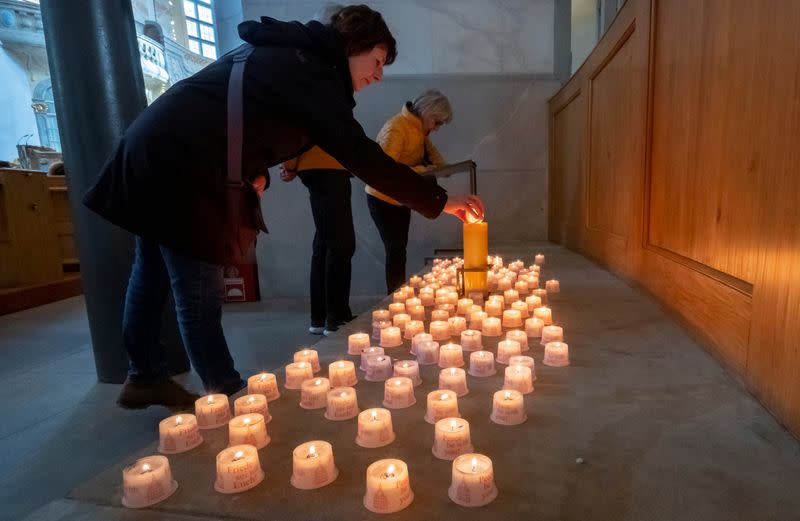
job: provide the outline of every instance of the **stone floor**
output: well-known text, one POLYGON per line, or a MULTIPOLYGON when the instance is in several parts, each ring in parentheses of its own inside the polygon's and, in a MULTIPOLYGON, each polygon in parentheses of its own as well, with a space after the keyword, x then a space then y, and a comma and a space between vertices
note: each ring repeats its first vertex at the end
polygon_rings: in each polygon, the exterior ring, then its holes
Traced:
MULTIPOLYGON (((205 444, 189 453, 170 457, 180 488, 174 496, 150 510, 132 511, 119 507, 121 467, 139 455, 154 453, 157 421, 168 413, 158 409, 132 413, 112 407, 118 386, 96 384, 80 298, 0 319, 3 386, 0 469, 0 517, 14 519, 36 520, 121 519, 151 520, 248 519, 378 519, 361 506, 365 466, 373 460, 394 455, 408 462, 416 500, 397 519, 429 519, 437 517, 569 520, 800 520, 800 445, 732 378, 648 297, 580 256, 552 245, 535 245, 546 253, 545 275, 562 280, 562 290, 553 303, 555 321, 563 324, 573 363, 568 369, 542 366, 542 349, 534 346, 538 378, 534 393, 525 397, 529 420, 519 427, 499 427, 488 421, 492 391, 502 386, 502 375, 485 379, 469 378, 470 394, 459 400, 463 416, 470 421, 475 449, 492 457, 500 495, 492 505, 472 511, 452 504, 446 497, 450 465, 431 456, 432 427, 422 420, 425 393, 435 388, 436 367, 425 367, 415 406, 392 413, 398 440, 384 449, 361 449, 354 444, 355 422, 333 423, 323 419, 320 412, 299 409, 295 390, 269 405, 275 419, 269 426, 273 442, 261 452, 267 480, 251 491, 232 497, 213 493, 213 456, 225 443, 224 432, 209 431, 205 444), (297 491, 288 484, 291 447, 315 437, 332 441, 341 476, 330 486, 316 491, 297 491)), ((276 302, 230 308, 224 321, 235 358, 244 373, 283 366, 297 346, 314 339, 305 333, 305 302, 276 302)), ((347 333, 366 327, 366 315, 338 334, 316 344, 324 362, 344 357, 347 333)), ((357 386, 361 408, 379 405, 382 385, 361 381, 357 386)))

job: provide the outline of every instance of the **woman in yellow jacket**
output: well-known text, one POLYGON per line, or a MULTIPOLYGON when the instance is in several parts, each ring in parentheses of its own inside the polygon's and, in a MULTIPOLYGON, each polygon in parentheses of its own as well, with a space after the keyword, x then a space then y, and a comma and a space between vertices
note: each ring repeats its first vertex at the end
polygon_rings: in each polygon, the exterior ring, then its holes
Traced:
POLYGON ((349 304, 351 276, 351 259, 355 250, 355 235, 352 216, 350 174, 339 162, 316 146, 297 157, 284 163, 281 172, 281 180, 290 181, 297 175, 308 189, 315 229, 310 275, 311 325, 308 331, 314 334, 328 334, 353 318, 349 304))
MULTIPOLYGON (((386 122, 377 137, 377 141, 386 153, 398 162, 407 165, 418 173, 422 173, 434 167, 445 165, 445 160, 429 139, 429 135, 452 120, 452 110, 447 96, 436 90, 430 90, 423 93, 412 102, 406 102, 401 111, 386 122)), ((410 209, 388 196, 367 185, 366 188, 369 211, 384 244, 387 293, 391 293, 397 288, 403 285, 406 279, 406 253, 410 220, 410 209)))

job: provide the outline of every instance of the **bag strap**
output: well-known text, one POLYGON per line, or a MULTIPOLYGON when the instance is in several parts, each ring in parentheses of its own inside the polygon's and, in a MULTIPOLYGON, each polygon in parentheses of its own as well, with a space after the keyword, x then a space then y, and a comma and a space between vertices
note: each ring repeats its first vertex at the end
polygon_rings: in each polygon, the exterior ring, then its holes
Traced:
POLYGON ((228 141, 227 154, 228 158, 227 181, 228 185, 242 186, 242 173, 243 127, 243 84, 246 61, 255 48, 251 45, 247 45, 233 57, 233 65, 229 79, 227 98, 227 119, 228 141))

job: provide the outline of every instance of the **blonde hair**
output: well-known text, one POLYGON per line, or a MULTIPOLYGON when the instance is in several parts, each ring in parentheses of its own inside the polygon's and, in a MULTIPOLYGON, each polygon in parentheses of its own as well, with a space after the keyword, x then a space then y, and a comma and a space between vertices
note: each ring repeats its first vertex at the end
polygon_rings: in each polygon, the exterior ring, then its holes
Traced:
POLYGON ((412 113, 420 117, 428 116, 442 122, 443 124, 450 123, 453 117, 452 108, 448 99, 443 93, 435 89, 431 89, 424 92, 412 101, 410 109, 412 113))

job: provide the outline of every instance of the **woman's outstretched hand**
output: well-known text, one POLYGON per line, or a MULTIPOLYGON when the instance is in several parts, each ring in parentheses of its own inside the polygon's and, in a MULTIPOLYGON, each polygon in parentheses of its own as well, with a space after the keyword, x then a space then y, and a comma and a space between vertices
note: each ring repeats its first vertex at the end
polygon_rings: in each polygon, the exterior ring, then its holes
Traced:
POLYGON ((443 211, 453 215, 465 222, 479 222, 483 221, 485 211, 483 203, 477 195, 449 195, 443 211))

